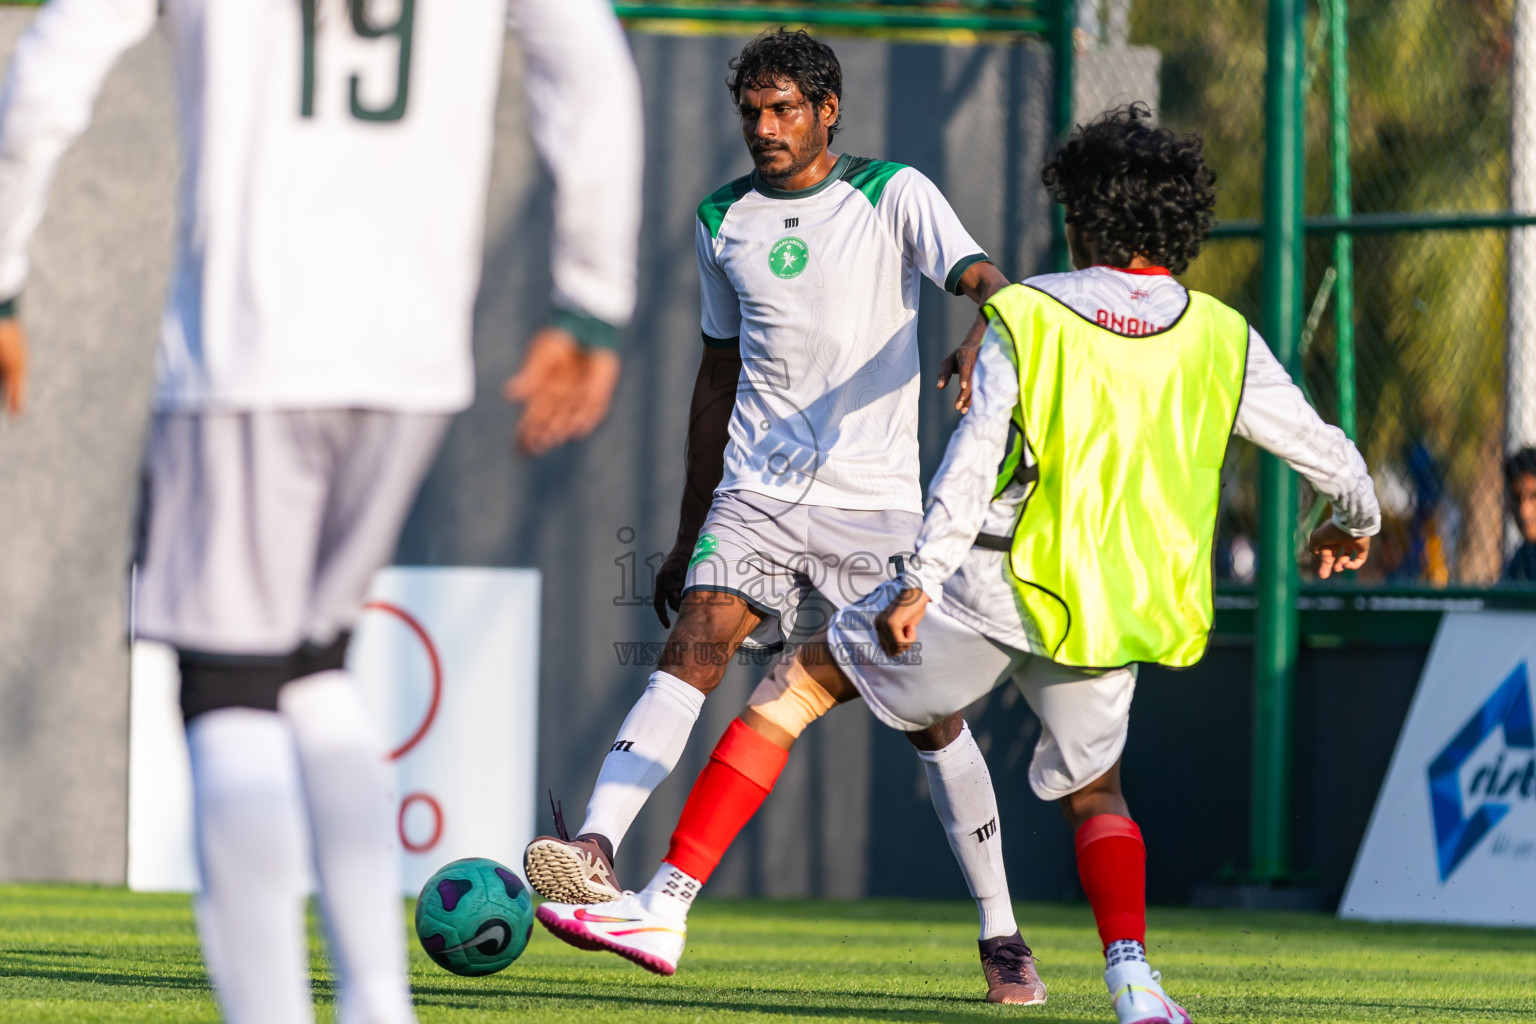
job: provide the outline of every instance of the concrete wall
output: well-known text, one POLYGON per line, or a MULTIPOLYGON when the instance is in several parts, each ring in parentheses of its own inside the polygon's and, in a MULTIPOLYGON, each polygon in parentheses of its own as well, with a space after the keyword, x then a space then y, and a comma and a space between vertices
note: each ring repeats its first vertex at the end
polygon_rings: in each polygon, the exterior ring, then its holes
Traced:
MULTIPOLYGON (((0 425, 0 879, 123 880, 128 660, 123 642, 124 578, 157 320, 172 231, 171 200, 176 164, 164 43, 158 35, 127 57, 108 83, 91 130, 65 160, 40 237, 25 307, 35 349, 33 408, 21 423, 0 425)), ((615 729, 647 678, 649 667, 622 663, 618 645, 664 637, 648 605, 651 571, 675 532, 688 396, 699 353, 692 211, 702 196, 750 167, 721 81, 740 38, 634 36, 646 88, 647 180, 640 312, 626 340, 626 371, 611 419, 591 441, 532 463, 514 458, 507 447, 514 416, 496 397, 528 334, 546 313, 549 185, 528 144, 515 47, 508 52, 491 197, 485 275, 476 317, 480 399, 458 419, 405 532, 399 559, 408 564, 539 566, 545 576, 539 784, 564 800, 573 826, 615 729)), ((1012 277, 1042 269, 1050 231, 1037 175, 1046 137, 1049 62, 1033 46, 956 48, 834 39, 846 71, 845 126, 838 150, 912 163, 940 184, 979 241, 1012 277)), ((923 776, 906 742, 851 705, 807 733, 776 792, 717 874, 711 890, 724 893, 962 895, 960 880, 930 809, 923 776)), ((1147 673, 1127 754, 1127 789, 1153 848, 1152 896, 1174 901, 1243 859, 1246 825, 1249 651, 1225 647, 1191 673, 1147 673)), ((1424 652, 1309 652, 1301 674, 1298 857, 1329 889, 1342 885, 1424 652)), ((995 776, 1015 895, 1071 899, 1077 891, 1069 835, 1056 810, 1032 798, 1023 775, 1039 727, 1013 691, 997 691, 970 715, 995 776)), ((762 670, 741 665, 708 703, 684 761, 642 814, 619 862, 626 881, 638 885, 661 853, 693 777, 762 670)), ((925 378, 969 322, 970 304, 926 287, 920 328, 925 378)), ((927 392, 922 425, 924 472, 935 466, 954 416, 936 391, 927 392)), ((1152 54, 1125 85, 1094 76, 1095 103, 1143 92, 1156 71, 1152 54)), ((8 50, 31 13, 0 9, 0 49, 8 50)))
MULTIPOLYGON (((177 170, 171 111, 170 74, 159 35, 127 56, 108 82, 93 126, 62 163, 52 204, 34 250, 34 271, 23 301, 33 349, 32 405, 23 420, 0 425, 0 683, 0 878, 119 882, 124 878, 126 847, 127 681, 125 584, 138 459, 173 227, 172 196, 177 170)), ((0 46, 7 54, 33 12, 0 9, 0 46)))

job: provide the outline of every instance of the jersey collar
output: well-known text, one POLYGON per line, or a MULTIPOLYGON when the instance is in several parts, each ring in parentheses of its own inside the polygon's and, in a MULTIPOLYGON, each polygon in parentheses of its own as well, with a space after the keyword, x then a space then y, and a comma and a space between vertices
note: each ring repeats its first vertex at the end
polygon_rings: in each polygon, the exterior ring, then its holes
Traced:
POLYGON ((848 153, 840 155, 824 179, 814 185, 798 190, 785 190, 772 187, 763 182, 755 170, 751 173, 750 180, 752 188, 766 198, 785 200, 804 199, 815 195, 842 179, 852 158, 848 153))
POLYGON ((1167 268, 1158 266, 1150 266, 1142 268, 1133 268, 1115 267, 1099 263, 1096 267, 1112 270, 1121 273, 1143 276, 1173 276, 1167 268))

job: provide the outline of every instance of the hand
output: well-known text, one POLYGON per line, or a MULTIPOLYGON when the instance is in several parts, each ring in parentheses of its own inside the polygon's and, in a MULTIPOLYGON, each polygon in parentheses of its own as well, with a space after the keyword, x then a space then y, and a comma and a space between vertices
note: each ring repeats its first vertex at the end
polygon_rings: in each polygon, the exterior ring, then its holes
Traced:
POLYGON ((0 388, 3 392, 4 410, 13 417, 18 416, 24 411, 28 353, 25 333, 19 318, 0 319, 0 388))
POLYGON ((671 629, 671 621, 666 609, 679 612, 683 589, 686 579, 692 548, 678 544, 668 555, 656 573, 653 605, 664 628, 671 629))
POLYGON ((915 641, 918 627, 924 616, 929 602, 929 596, 921 589, 909 588, 899 592, 896 597, 876 618, 875 625, 882 649, 891 657, 898 656, 910 648, 915 641))
POLYGON ((959 388, 954 407, 962 413, 967 412, 971 404, 971 381, 979 351, 988 323, 985 314, 978 312, 977 318, 962 343, 941 362, 937 385, 940 390, 945 389, 950 378, 957 374, 959 378, 959 388))
POLYGON ((1336 571, 1360 569, 1366 562, 1370 546, 1370 537, 1353 537, 1330 520, 1319 527, 1311 534, 1308 543, 1309 550, 1319 558, 1317 573, 1319 578, 1326 579, 1336 571))
POLYGON ((584 349, 568 331, 547 326, 533 336, 521 369, 504 383, 503 396, 508 402, 526 406, 515 433, 516 446, 527 455, 541 455, 562 444, 588 436, 606 417, 619 376, 620 360, 615 351, 584 349))

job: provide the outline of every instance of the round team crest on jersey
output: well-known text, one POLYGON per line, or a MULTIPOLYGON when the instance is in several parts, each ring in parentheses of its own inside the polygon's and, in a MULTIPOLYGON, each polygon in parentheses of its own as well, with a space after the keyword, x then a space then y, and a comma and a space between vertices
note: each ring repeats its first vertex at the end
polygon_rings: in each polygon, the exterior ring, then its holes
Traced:
POLYGON ((772 247, 769 254, 770 270, 781 279, 791 279, 800 275, 808 264, 809 252, 807 244, 801 239, 795 236, 787 236, 778 240, 772 247))

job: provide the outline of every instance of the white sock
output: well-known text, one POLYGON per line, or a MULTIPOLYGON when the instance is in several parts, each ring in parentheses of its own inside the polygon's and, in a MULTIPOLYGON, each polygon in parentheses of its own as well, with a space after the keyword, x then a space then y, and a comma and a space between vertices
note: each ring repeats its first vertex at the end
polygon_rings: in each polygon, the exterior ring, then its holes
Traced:
POLYGON ((967 725, 963 725, 960 735, 946 747, 936 751, 919 751, 929 783, 932 801, 968 887, 978 906, 981 940, 1012 935, 1018 930, 1013 914, 1002 857, 997 805, 987 765, 967 725))
POLYGON ((587 808, 586 819, 577 834, 596 833, 608 838, 615 853, 649 795, 670 774, 680 758, 706 696, 680 678, 659 670, 653 673, 644 692, 631 709, 604 761, 587 808))
POLYGON ((702 886, 701 882, 664 860, 656 873, 639 896, 643 906, 650 912, 675 921, 685 921, 694 900, 702 886))
POLYGON ((338 1024, 414 1024, 408 978, 392 771, 386 760, 386 751, 353 678, 345 671, 327 671, 287 683, 279 693, 279 710, 293 727, 308 806, 321 903, 338 981, 338 1024))
POLYGON ((198 714, 187 727, 193 779, 196 837, 204 888, 195 903, 205 962, 228 1024, 306 1024, 313 1021, 305 915, 307 838, 299 773, 290 726, 277 713, 247 708, 226 708, 198 714))

